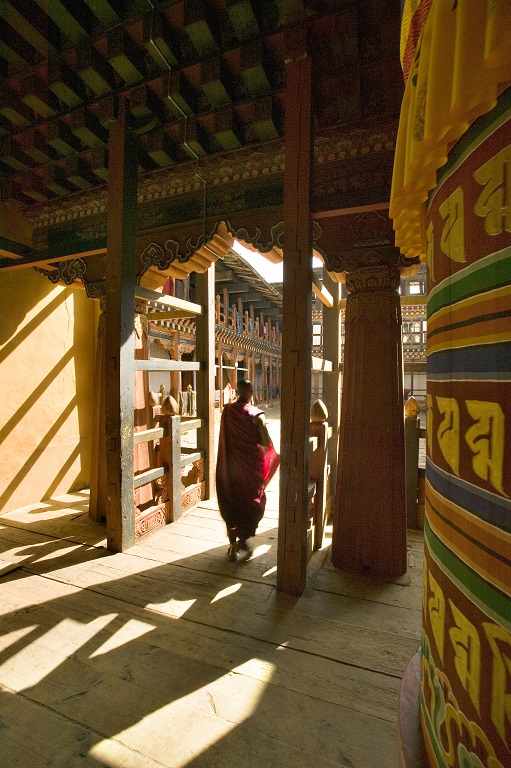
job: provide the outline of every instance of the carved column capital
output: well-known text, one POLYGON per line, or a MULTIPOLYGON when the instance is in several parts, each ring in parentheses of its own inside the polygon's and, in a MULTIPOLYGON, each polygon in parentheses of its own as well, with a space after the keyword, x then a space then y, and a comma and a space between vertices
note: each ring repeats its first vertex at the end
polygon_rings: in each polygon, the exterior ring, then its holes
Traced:
POLYGON ((345 323, 349 324, 364 319, 370 322, 388 322, 401 323, 401 309, 399 295, 397 291, 400 283, 400 268, 386 265, 356 268, 346 274, 346 286, 349 293, 347 302, 345 323))

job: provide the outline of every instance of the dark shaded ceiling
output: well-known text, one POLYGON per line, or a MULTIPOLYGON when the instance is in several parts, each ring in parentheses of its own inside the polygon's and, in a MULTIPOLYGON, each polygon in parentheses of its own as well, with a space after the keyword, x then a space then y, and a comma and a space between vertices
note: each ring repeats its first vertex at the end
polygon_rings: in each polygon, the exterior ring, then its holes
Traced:
POLYGON ((139 173, 148 174, 227 153, 282 140, 286 57, 291 33, 306 21, 308 49, 313 61, 314 95, 314 123, 316 137, 334 129, 397 116, 403 89, 398 54, 399 0, 308 0, 153 0, 0 0, 0 182, 3 199, 14 199, 28 209, 57 202, 66 197, 105 186, 108 176, 108 126, 116 114, 118 97, 125 96, 139 140, 139 173))
POLYGON ((392 225, 387 216, 396 133, 403 88, 399 57, 400 0, 67 0, 0 0, 0 270, 39 266, 53 281, 83 282, 92 296, 104 290, 108 195, 109 129, 122 99, 138 137, 137 274, 150 283, 167 275, 180 278, 226 255, 235 237, 273 260, 281 260, 285 149, 284 124, 286 61, 307 53, 312 59, 314 160, 310 198, 314 246, 331 272, 342 276, 350 265, 377 256, 367 248, 377 247, 379 259, 395 259, 392 225))

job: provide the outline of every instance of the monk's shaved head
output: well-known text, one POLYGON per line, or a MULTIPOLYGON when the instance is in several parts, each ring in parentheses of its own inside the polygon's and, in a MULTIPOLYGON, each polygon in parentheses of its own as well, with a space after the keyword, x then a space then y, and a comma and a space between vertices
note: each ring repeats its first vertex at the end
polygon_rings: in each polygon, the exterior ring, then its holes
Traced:
POLYGON ((238 397, 245 399, 249 399, 253 393, 253 386, 251 381, 247 379, 241 379, 237 381, 237 386, 236 390, 238 397))

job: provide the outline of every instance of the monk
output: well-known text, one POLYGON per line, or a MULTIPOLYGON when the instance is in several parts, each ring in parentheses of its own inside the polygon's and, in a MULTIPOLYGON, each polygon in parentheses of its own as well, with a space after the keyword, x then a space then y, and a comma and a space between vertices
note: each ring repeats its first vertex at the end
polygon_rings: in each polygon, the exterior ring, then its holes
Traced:
POLYGON ((243 379, 237 382, 237 400, 224 406, 220 427, 216 476, 216 486, 220 512, 226 524, 229 542, 228 557, 231 562, 236 561, 240 552, 248 558, 252 555, 252 549, 247 540, 255 535, 257 527, 264 514, 266 500, 265 487, 273 475, 279 463, 279 458, 274 449, 266 426, 264 412, 252 404, 253 386, 249 380, 243 379))

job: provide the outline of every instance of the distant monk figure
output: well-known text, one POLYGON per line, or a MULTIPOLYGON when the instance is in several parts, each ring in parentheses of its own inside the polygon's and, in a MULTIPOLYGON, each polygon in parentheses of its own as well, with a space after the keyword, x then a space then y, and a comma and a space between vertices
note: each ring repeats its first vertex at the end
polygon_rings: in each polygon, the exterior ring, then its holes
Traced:
POLYGON ((244 552, 246 557, 251 557, 252 550, 247 540, 254 536, 258 525, 264 514, 266 500, 265 487, 278 467, 279 458, 274 449, 265 422, 264 412, 250 403, 253 393, 253 387, 250 381, 243 379, 237 382, 237 400, 224 406, 220 427, 216 476, 216 486, 220 512, 226 524, 229 541, 228 557, 231 562, 236 561, 239 551, 244 552))

